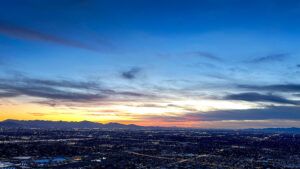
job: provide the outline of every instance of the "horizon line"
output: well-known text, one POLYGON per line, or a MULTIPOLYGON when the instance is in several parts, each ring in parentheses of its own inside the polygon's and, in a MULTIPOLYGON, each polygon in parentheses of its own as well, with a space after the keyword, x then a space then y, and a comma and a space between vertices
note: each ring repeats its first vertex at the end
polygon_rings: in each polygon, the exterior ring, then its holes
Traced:
POLYGON ((293 128, 300 129, 300 127, 293 126, 291 127, 261 127, 253 128, 255 127, 247 128, 208 128, 194 127, 190 127, 172 126, 151 126, 137 125, 132 123, 130 124, 126 124, 118 122, 111 122, 105 123, 90 121, 86 120, 78 121, 72 121, 54 120, 37 120, 39 119, 33 120, 27 120, 9 119, 4 119, 6 120, 1 120, 0 123, 11 120, 14 121, 35 121, 52 122, 60 122, 73 123, 88 122, 100 124, 104 125, 111 124, 119 124, 127 126, 132 125, 134 125, 138 127, 143 127, 148 128, 146 127, 155 128, 170 128, 175 129, 173 128, 180 129, 195 129, 212 130, 241 130, 258 129, 289 129, 293 128))

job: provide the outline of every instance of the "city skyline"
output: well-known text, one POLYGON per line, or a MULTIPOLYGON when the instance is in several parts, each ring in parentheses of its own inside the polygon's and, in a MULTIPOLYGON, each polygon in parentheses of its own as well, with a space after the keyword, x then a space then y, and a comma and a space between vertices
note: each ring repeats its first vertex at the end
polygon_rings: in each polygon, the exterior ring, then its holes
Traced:
POLYGON ((115 0, 53 0, 13 0, 0 2, 0 120, 13 119, 21 120, 88 121, 104 123, 114 122, 147 126, 166 126, 210 128, 251 128, 274 127, 300 127, 300 52, 298 47, 300 34, 299 30, 300 2, 295 0, 268 0, 264 1, 214 0, 179 0, 169 1, 131 0, 127 1, 115 0))

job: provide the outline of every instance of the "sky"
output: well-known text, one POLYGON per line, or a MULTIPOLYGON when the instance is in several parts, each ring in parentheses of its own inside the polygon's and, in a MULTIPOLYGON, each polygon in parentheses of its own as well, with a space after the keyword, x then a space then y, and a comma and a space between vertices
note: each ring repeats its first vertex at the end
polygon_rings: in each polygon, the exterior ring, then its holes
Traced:
POLYGON ((0 120, 12 119, 27 120, 81 121, 85 120, 103 123, 115 122, 148 126, 168 126, 206 128, 253 128, 276 127, 300 127, 300 29, 300 1, 296 0, 166 0, 16 0, 1 0, 0 8, 0 120))

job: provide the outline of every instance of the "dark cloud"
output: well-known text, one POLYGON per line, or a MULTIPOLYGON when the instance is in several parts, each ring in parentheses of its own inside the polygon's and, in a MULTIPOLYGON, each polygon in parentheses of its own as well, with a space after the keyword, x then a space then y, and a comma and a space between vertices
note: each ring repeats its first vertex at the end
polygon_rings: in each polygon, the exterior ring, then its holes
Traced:
POLYGON ((138 74, 142 71, 142 69, 138 67, 134 67, 129 70, 122 72, 121 73, 121 77, 125 79, 131 80, 136 79, 138 74))
POLYGON ((297 64, 296 67, 299 68, 300 68, 300 64, 297 64))
POLYGON ((96 101, 108 99, 126 98, 134 98, 138 97, 142 98, 151 97, 156 97, 153 95, 148 95, 148 94, 129 91, 118 91, 107 88, 102 86, 98 83, 94 82, 82 82, 78 81, 58 80, 39 79, 29 78, 22 75, 10 79, 4 78, 0 78, 0 97, 14 97, 23 95, 51 100, 57 100, 73 102, 81 102, 96 101))
POLYGON ((280 92, 299 92, 300 90, 300 84, 275 84, 273 85, 260 85, 262 86, 258 85, 238 85, 239 88, 249 89, 256 90, 273 91, 280 92))
POLYGON ((282 61, 288 57, 289 55, 290 57, 290 54, 284 53, 279 53, 277 54, 273 54, 261 57, 256 58, 250 61, 250 62, 255 63, 271 62, 276 61, 282 61))
MULTIPOLYGON (((283 120, 300 120, 300 107, 296 106, 271 106, 273 107, 268 107, 260 109, 259 108, 255 109, 237 110, 224 110, 214 111, 206 113, 200 114, 195 114, 195 117, 200 119, 198 120, 210 121, 231 120, 272 120, 276 119, 283 120)), ((193 117, 193 113, 189 115, 193 117)))
POLYGON ((37 31, 32 29, 20 26, 6 22, 2 21, 0 21, 0 34, 9 36, 28 40, 50 42, 62 45, 78 48, 95 51, 99 50, 98 49, 92 46, 82 43, 78 41, 67 39, 49 34, 42 32, 37 31))
POLYGON ((228 100, 239 100, 253 102, 270 102, 275 103, 288 104, 292 104, 296 105, 299 104, 299 101, 290 100, 282 97, 281 96, 277 96, 272 94, 263 94, 252 92, 247 93, 233 94, 225 96, 223 99, 228 100))

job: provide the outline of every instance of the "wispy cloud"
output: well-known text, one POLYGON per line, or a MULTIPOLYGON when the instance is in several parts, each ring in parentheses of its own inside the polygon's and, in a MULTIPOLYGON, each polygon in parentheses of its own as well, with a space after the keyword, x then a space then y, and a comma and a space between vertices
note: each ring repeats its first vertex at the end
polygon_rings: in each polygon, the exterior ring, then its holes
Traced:
POLYGON ((39 31, 35 30, 31 28, 27 28, 23 26, 16 25, 8 22, 0 21, 0 34, 12 37, 17 38, 34 41, 38 41, 49 42, 58 44, 71 47, 84 49, 89 50, 96 51, 100 50, 98 48, 78 41, 64 38, 54 35, 39 31))
POLYGON ((193 122, 198 121, 196 122, 207 121, 230 121, 253 120, 293 120, 300 121, 300 107, 298 106, 271 106, 271 107, 251 109, 235 110, 221 110, 205 112, 192 113, 188 113, 180 116, 148 116, 140 117, 141 119, 148 120, 153 120, 169 122, 193 122))
POLYGON ((298 105, 300 102, 298 101, 290 100, 283 97, 271 94, 263 94, 252 92, 247 93, 231 94, 226 96, 222 99, 229 100, 239 100, 253 102, 269 102, 273 103, 288 104, 298 105))
POLYGON ((221 61, 222 59, 219 57, 211 53, 207 52, 200 51, 196 51, 194 52, 188 52, 188 54, 195 56, 202 57, 208 59, 217 61, 221 61))
POLYGON ((132 91, 119 91, 111 89, 107 87, 102 86, 96 82, 86 82, 65 80, 39 79, 31 78, 21 75, 16 77, 10 78, 0 78, 0 97, 14 97, 23 95, 51 100, 55 100, 75 102, 87 102, 91 101, 112 100, 119 98, 151 98, 155 97, 154 95, 132 91))
POLYGON ((37 79, 24 77, 22 80, 25 83, 31 83, 37 85, 49 86, 60 87, 72 88, 83 89, 99 89, 100 87, 100 85, 98 83, 94 82, 85 82, 77 81, 61 80, 57 80, 41 79, 37 79))
POLYGON ((255 58, 249 61, 252 63, 260 63, 269 62, 278 61, 282 61, 291 55, 287 53, 278 53, 276 54, 272 54, 260 57, 255 58))
POLYGON ((185 112, 189 111, 187 112, 194 112, 198 110, 190 106, 184 106, 173 104, 156 104, 150 103, 146 103, 144 104, 135 105, 135 107, 140 107, 155 108, 177 108, 185 111, 185 112))
POLYGON ((18 93, 12 92, 0 92, 0 98, 9 97, 15 97, 19 95, 18 93))
POLYGON ((184 52, 172 53, 174 54, 170 53, 159 53, 158 56, 164 58, 180 57, 180 58, 184 57, 188 57, 203 58, 200 60, 204 61, 202 60, 211 61, 218 61, 218 62, 223 60, 222 58, 216 55, 209 52, 201 51, 182 51, 184 52))
POLYGON ((52 99, 56 99, 74 101, 83 101, 90 100, 101 99, 105 98, 105 95, 88 93, 76 92, 59 89, 53 86, 45 85, 41 85, 26 83, 20 82, 22 83, 11 84, 5 83, 1 83, 0 85, 0 89, 5 91, 7 92, 1 96, 4 97, 11 96, 9 97, 23 95, 42 98, 52 99))

